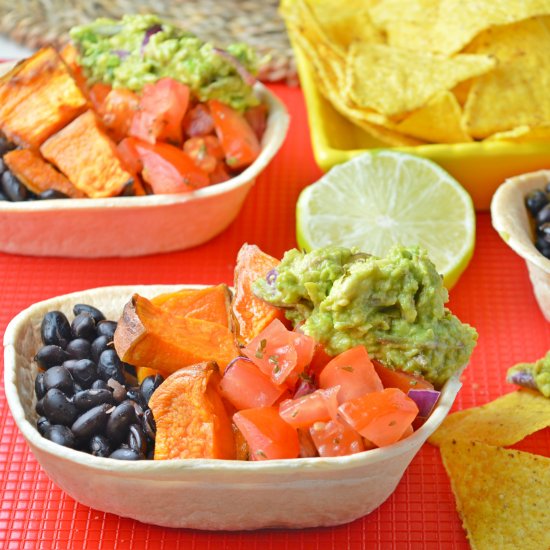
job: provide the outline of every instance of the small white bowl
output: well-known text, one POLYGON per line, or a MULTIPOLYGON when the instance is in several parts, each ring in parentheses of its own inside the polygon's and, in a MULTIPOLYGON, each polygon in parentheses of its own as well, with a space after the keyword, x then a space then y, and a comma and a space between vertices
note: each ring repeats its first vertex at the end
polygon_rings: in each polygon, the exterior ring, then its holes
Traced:
MULTIPOLYGON (((269 107, 267 127, 262 140, 262 150, 257 160, 237 176, 225 182, 209 186, 187 194, 158 195, 88 199, 64 199, 13 203, 0 200, 0 251, 34 256, 93 257, 129 257, 185 249, 204 243, 221 232, 236 218, 247 195, 257 177, 266 167, 280 148, 288 131, 289 117, 284 104, 260 82, 254 87, 259 99, 269 107)), ((0 63, 0 76, 14 65, 0 63)))
POLYGON ((151 297, 183 286, 109 286, 75 293, 39 302, 20 313, 10 323, 4 335, 5 359, 5 392, 10 409, 17 425, 43 469, 56 484, 77 501, 93 508, 157 525, 212 530, 247 530, 265 528, 298 528, 330 526, 346 523, 368 514, 383 503, 394 491, 408 465, 426 440, 445 418, 461 385, 457 377, 451 378, 444 387, 438 404, 427 422, 411 436, 391 446, 344 457, 279 460, 256 462, 201 459, 129 462, 97 457, 58 445, 42 437, 35 427, 37 416, 35 412, 34 379, 38 371, 32 358, 41 345, 40 325, 43 315, 50 310, 60 310, 72 316, 72 306, 77 303, 88 303, 100 308, 110 319, 118 319, 123 306, 134 292, 151 297))
POLYGON ((491 213, 492 225, 509 247, 525 260, 536 299, 546 320, 550 321, 550 260, 543 256, 536 248, 534 244, 533 226, 525 204, 525 198, 529 191, 536 189, 543 189, 550 181, 550 170, 536 171, 507 179, 496 191, 491 202, 491 213))

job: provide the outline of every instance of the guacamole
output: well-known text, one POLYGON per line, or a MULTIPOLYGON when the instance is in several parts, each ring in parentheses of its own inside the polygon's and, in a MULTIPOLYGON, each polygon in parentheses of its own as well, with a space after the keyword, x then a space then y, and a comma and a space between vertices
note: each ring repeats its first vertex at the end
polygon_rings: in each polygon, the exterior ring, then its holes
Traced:
POLYGON ((508 382, 517 384, 526 387, 537 390, 546 397, 550 398, 550 350, 544 357, 533 363, 520 363, 512 367, 508 370, 506 378, 508 382))
POLYGON ((253 289, 259 297, 277 306, 288 308, 286 316, 296 324, 302 323, 302 330, 323 344, 329 354, 335 355, 359 344, 364 344, 371 356, 389 367, 424 376, 436 386, 440 386, 453 374, 467 363, 477 340, 477 333, 473 328, 460 322, 444 305, 448 299, 448 294, 434 265, 423 250, 415 247, 408 248, 394 246, 383 259, 343 247, 331 246, 318 249, 306 254, 294 249, 286 253, 279 266, 276 281, 256 280, 253 289))
POLYGON ((253 51, 244 44, 233 44, 228 46, 225 52, 216 49, 212 44, 203 42, 195 35, 168 24, 153 15, 126 15, 119 21, 101 18, 90 24, 76 27, 70 31, 71 38, 80 54, 79 61, 90 84, 102 82, 117 88, 125 88, 139 92, 145 84, 152 83, 164 77, 171 77, 188 85, 199 100, 217 99, 241 111, 259 103, 251 87, 239 73, 238 64, 253 73, 255 69, 256 61, 253 51))

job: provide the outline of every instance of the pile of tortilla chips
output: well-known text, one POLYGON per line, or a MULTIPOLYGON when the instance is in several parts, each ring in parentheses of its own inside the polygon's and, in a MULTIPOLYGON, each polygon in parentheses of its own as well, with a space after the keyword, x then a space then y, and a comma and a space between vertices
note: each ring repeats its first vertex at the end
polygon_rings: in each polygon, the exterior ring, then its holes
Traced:
POLYGON ((319 90, 340 113, 382 142, 392 145, 414 145, 426 143, 459 143, 477 140, 550 141, 550 0, 366 0, 282 0, 281 9, 293 45, 309 61, 319 90))
POLYGON ((464 410, 448 416, 437 431, 430 437, 429 442, 440 447, 443 462, 449 476, 459 512, 471 546, 475 550, 511 549, 538 550, 550 548, 550 458, 505 448, 520 441, 530 434, 550 426, 550 400, 538 393, 527 390, 520 390, 501 397, 483 406, 464 410))

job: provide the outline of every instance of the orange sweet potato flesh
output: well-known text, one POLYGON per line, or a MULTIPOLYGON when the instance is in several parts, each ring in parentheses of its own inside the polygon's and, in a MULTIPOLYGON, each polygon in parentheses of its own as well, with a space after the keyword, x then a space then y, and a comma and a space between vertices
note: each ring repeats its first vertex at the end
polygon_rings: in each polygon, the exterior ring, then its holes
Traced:
POLYGON ((258 246, 244 243, 239 252, 235 269, 234 294, 232 305, 232 313, 236 323, 238 341, 240 345, 245 345, 255 337, 269 324, 276 318, 286 323, 283 310, 265 302, 252 293, 252 284, 256 279, 265 277, 270 270, 276 268, 279 263, 277 259, 263 252, 258 246))
POLYGON ((17 65, 0 80, 0 129, 8 139, 25 148, 37 148, 48 138, 66 125, 88 108, 87 99, 79 88, 67 66, 56 51, 49 46, 40 50, 31 57, 17 65))
POLYGON ((215 459, 236 459, 236 446, 231 421, 225 409, 218 390, 220 375, 217 365, 213 362, 203 362, 183 368, 172 374, 157 388, 151 397, 149 403, 156 425, 155 460, 202 458, 215 459))
POLYGON ((231 318, 230 311, 231 293, 227 285, 221 283, 220 285, 207 287, 202 289, 185 289, 172 293, 163 294, 156 297, 150 301, 165 311, 175 316, 190 317, 197 319, 201 319, 223 325, 231 329, 231 318))
POLYGON ((29 189, 37 194, 49 189, 54 189, 59 191, 72 198, 81 198, 86 196, 79 190, 61 173, 50 164, 43 159, 39 152, 29 149, 17 149, 9 152, 4 155, 3 160, 13 174, 29 189))
POLYGON ((83 192, 89 197, 96 198, 114 196, 119 195, 127 185, 132 185, 133 181, 132 174, 124 168, 123 164, 117 153, 116 144, 108 137, 96 115, 92 110, 88 110, 43 143, 40 150, 43 156, 65 174, 72 184, 83 192))
POLYGON ((130 302, 126 304, 116 330, 114 338, 115 349, 122 360, 138 367, 146 367, 166 373, 172 373, 183 367, 203 361, 215 361, 223 371, 230 361, 239 354, 232 332, 224 325, 190 317, 181 317, 172 315, 138 294, 134 294, 130 302))

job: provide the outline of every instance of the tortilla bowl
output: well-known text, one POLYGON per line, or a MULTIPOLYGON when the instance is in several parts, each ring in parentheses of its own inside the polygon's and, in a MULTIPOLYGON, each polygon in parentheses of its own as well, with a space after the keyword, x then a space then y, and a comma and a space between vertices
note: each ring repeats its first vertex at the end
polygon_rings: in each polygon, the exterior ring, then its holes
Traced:
MULTIPOLYGON (((87 257, 130 257, 185 249, 202 244, 223 231, 237 216, 247 195, 260 173, 264 170, 280 148, 286 136, 290 118, 283 103, 261 83, 256 83, 255 89, 259 99, 269 107, 267 127, 262 139, 262 150, 256 161, 242 172, 229 180, 184 194, 78 199, 74 198, 26 202, 0 201, 0 252, 38 256, 87 257)), ((0 64, 0 75, 12 67, 13 63, 0 64)))
POLYGON ((535 296, 539 306, 546 320, 550 321, 550 260, 537 250, 534 243, 533 228, 525 203, 525 198, 529 191, 536 189, 543 189, 550 181, 550 170, 542 170, 525 174, 508 179, 500 185, 493 197, 491 205, 491 213, 492 225, 509 247, 525 260, 535 296))
POLYGON ((185 285, 149 285, 104 287, 64 295, 34 304, 16 316, 7 327, 4 338, 5 392, 12 415, 36 458, 52 481, 78 502, 99 510, 166 527, 181 527, 208 530, 248 530, 264 528, 302 528, 339 525, 366 515, 382 504, 394 491, 408 465, 426 440, 446 417, 461 385, 457 377, 451 378, 444 387, 438 404, 425 424, 409 437, 393 445, 343 457, 276 460, 256 462, 202 459, 133 462, 97 457, 58 445, 42 437, 35 427, 36 420, 34 386, 37 366, 31 359, 41 345, 40 326, 43 315, 51 309, 70 314, 75 303, 88 303, 101 309, 108 318, 118 319, 124 305, 135 292, 148 297, 180 289, 185 285))

